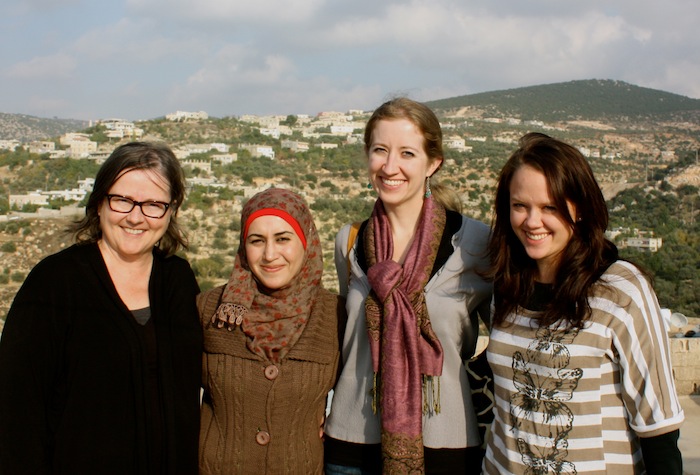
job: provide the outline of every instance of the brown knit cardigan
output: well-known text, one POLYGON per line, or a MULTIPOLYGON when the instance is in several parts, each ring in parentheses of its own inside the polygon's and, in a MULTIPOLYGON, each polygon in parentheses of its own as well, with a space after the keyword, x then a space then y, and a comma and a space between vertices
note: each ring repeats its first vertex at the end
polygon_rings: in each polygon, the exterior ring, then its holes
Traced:
POLYGON ((201 418, 199 467, 201 475, 246 474, 323 474, 323 445, 320 432, 326 404, 326 396, 336 381, 340 356, 339 347, 340 329, 345 323, 343 299, 323 289, 319 291, 308 322, 300 338, 284 359, 275 365, 248 350, 244 334, 238 326, 232 331, 217 328, 209 323, 219 303, 224 286, 199 294, 197 303, 204 332, 203 382, 204 391, 201 418))

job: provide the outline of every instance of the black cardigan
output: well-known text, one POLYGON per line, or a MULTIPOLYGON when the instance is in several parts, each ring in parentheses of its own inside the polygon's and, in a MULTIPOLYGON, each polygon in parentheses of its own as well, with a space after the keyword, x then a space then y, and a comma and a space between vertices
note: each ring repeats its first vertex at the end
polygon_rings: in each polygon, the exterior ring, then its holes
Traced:
POLYGON ((154 462, 152 444, 154 429, 146 422, 159 418, 151 415, 147 350, 140 327, 119 297, 96 244, 73 246, 43 260, 31 272, 19 291, 8 314, 0 343, 0 474, 151 474, 153 465, 159 465, 163 474, 196 474, 199 424, 199 391, 201 379, 202 334, 195 303, 198 286, 188 263, 179 257, 166 258, 156 251, 149 287, 150 305, 157 343, 161 428, 155 432, 163 436, 162 459, 154 462))

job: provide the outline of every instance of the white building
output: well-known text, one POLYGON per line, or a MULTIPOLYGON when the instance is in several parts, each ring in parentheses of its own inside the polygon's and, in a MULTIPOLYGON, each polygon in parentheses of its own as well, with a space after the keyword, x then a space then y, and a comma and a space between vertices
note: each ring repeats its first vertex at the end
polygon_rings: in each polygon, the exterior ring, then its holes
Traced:
POLYGON ((226 144, 222 143, 211 143, 210 145, 209 143, 210 150, 214 150, 224 154, 229 152, 230 146, 226 144))
POLYGON ((246 150, 250 153, 252 157, 266 157, 272 160, 275 158, 275 153, 272 146, 253 144, 241 144, 238 149, 246 150))
POLYGON ((630 237, 623 242, 626 247, 634 248, 640 250, 645 250, 651 252, 657 252, 662 246, 662 238, 644 237, 630 237))
POLYGON ((78 188, 78 189, 73 188, 69 190, 53 190, 40 193, 45 196, 46 196, 50 199, 57 199, 61 198, 66 201, 80 201, 86 196, 88 192, 87 190, 78 188))
POLYGON ((104 119, 96 122, 98 124, 104 126, 106 130, 105 134, 110 138, 121 139, 125 137, 135 138, 139 138, 143 136, 144 130, 135 126, 133 122, 122 119, 112 118, 110 119, 104 119))
POLYGON ((280 121, 285 119, 287 117, 275 116, 266 116, 246 115, 242 115, 239 120, 246 123, 253 124, 257 124, 261 127, 265 128, 274 129, 278 128, 280 121))
POLYGON ((90 191, 92 191, 94 186, 95 180, 95 179, 90 177, 84 179, 78 180, 78 187, 83 190, 90 191))
POLYGON ((90 140, 82 141, 77 140, 70 143, 68 150, 68 156, 75 159, 86 158, 90 156, 93 153, 97 151, 97 142, 95 142, 90 140))
POLYGON ((55 143, 51 141, 34 141, 29 144, 29 153, 40 154, 49 153, 49 154, 55 150, 55 143))
POLYGON ((309 149, 309 142, 303 142, 291 140, 284 140, 280 142, 282 148, 290 149, 295 152, 307 152, 309 149))
POLYGON ((355 128, 353 125, 331 125, 330 130, 331 134, 334 135, 350 135, 354 132, 355 128))
POLYGON ((29 204, 41 206, 45 206, 49 204, 46 196, 42 194, 41 190, 37 190, 26 194, 15 194, 17 195, 9 194, 9 203, 10 207, 17 206, 15 207, 21 208, 25 205, 29 204))
POLYGON ((199 169, 207 173, 207 174, 211 174, 211 162, 206 160, 181 160, 180 164, 184 167, 187 167, 191 169, 199 169))
POLYGON ((453 135, 448 137, 444 139, 443 143, 446 148, 454 149, 460 151, 471 151, 472 147, 467 147, 466 144, 465 139, 457 135, 453 135))
POLYGON ((14 151, 21 144, 19 140, 11 139, 9 140, 0 140, 0 149, 2 149, 14 151))
POLYGON ((338 148, 338 144, 332 143, 326 143, 323 142, 315 144, 315 148, 316 147, 323 149, 323 150, 334 149, 338 148))
POLYGON ((275 139, 279 139, 280 137, 280 130, 277 128, 260 128, 259 131, 262 135, 271 137, 275 139))
POLYGON ((211 156, 212 159, 217 161, 221 163, 222 165, 226 165, 232 163, 237 160, 237 153, 227 153, 225 154, 215 154, 211 156))
POLYGON ((73 142, 80 141, 89 141, 90 137, 88 134, 82 133, 69 132, 59 137, 59 143, 63 146, 70 146, 73 142))
POLYGON ((203 111, 196 112, 176 111, 175 113, 167 114, 166 116, 166 120, 173 121, 193 121, 204 120, 208 119, 208 114, 203 111))

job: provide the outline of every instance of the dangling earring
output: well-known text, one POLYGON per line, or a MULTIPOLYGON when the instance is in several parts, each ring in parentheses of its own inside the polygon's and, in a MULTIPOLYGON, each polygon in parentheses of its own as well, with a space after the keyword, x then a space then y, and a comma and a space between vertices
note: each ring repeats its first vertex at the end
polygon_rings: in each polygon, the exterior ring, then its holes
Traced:
POLYGON ((368 183, 367 183, 366 187, 368 190, 372 190, 373 188, 372 183, 370 182, 368 183))
POLYGON ((427 198, 431 197, 432 193, 430 186, 430 176, 429 176, 427 177, 426 178, 425 195, 425 198, 427 198))

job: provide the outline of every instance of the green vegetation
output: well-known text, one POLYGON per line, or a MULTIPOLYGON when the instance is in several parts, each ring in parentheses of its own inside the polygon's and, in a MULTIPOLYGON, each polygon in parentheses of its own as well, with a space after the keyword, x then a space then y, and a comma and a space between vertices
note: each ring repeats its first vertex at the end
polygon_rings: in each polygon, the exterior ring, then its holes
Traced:
POLYGON ((16 176, 12 181, 4 180, 0 188, 0 193, 23 193, 36 190, 47 190, 68 189, 77 187, 78 180, 95 176, 99 167, 93 160, 76 160, 67 158, 49 159, 48 157, 29 153, 20 148, 16 151, 0 150, 0 167, 7 166, 16 176))
POLYGON ((642 265, 654 276, 655 285, 661 305, 690 316, 700 315, 700 219, 697 212, 700 208, 700 192, 696 186, 683 186, 674 191, 662 191, 637 187, 622 192, 609 202, 611 213, 611 229, 619 227, 653 232, 655 237, 663 237, 663 246, 655 253, 644 252, 631 249, 621 249, 622 256, 642 265))
POLYGON ((11 241, 7 241, 0 246, 0 251, 10 253, 15 253, 17 249, 15 243, 11 241))
POLYGON ((519 117, 526 120, 562 120, 579 118, 642 117, 663 115, 669 117, 676 114, 695 113, 700 109, 700 100, 665 92, 632 85, 621 81, 607 80, 580 80, 554 84, 542 85, 482 93, 427 102, 429 106, 438 109, 456 109, 467 106, 480 108, 493 115, 519 117))
MULTIPOLYGON (((465 214, 489 223, 495 179, 520 137, 528 131, 541 131, 591 151, 589 160, 600 183, 633 186, 609 201, 611 228, 650 231, 663 238, 663 246, 656 254, 622 249, 622 255, 644 266, 654 275, 661 305, 691 316, 700 316, 700 196, 697 185, 680 185, 670 179, 697 162, 697 124, 700 117, 700 101, 618 81, 580 81, 478 94, 430 102, 442 121, 445 138, 455 135, 464 139, 470 152, 445 148, 445 162, 434 182, 443 181, 457 191, 463 201, 465 214)), ((149 138, 160 140, 172 145, 226 143, 238 159, 227 165, 212 160, 213 151, 189 156, 193 159, 211 162, 211 175, 203 168, 186 168, 186 174, 210 185, 192 185, 178 219, 193 243, 182 255, 189 259, 202 289, 207 289, 228 279, 240 233, 240 210, 251 190, 273 186, 287 186, 303 194, 311 206, 323 244, 326 276, 333 276, 332 242, 341 225, 369 217, 376 194, 367 188, 367 165, 361 143, 348 144, 345 137, 303 135, 299 128, 289 138, 310 143, 308 152, 296 152, 282 147, 280 141, 261 134, 258 126, 229 117, 188 122, 170 122, 161 118, 137 123, 149 138), (276 160, 256 157, 238 146, 251 143, 272 145, 276 160), (318 143, 336 143, 338 148, 322 149, 318 143)), ((98 165, 91 160, 51 159, 19 149, 13 152, 0 149, 0 215, 10 211, 9 194, 76 187, 79 179, 96 176, 98 165)), ((30 242, 41 238, 41 227, 29 228, 25 219, 0 223, 0 232, 6 233, 1 251, 14 254, 24 238, 30 242)), ((108 139, 102 126, 86 128, 84 123, 81 129, 102 145, 118 141, 108 139)), ((11 286, 27 269, 14 267, 0 275, 0 282, 11 286)), ((299 117, 291 114, 279 122, 288 126, 299 125, 299 117)), ((52 199, 50 207, 57 208, 66 203, 52 199)), ((2 135, 4 115, 0 114, 0 139, 2 135)), ((43 134, 41 138, 58 136, 62 132, 43 134)), ((37 205, 28 205, 23 211, 35 209, 37 205)))

